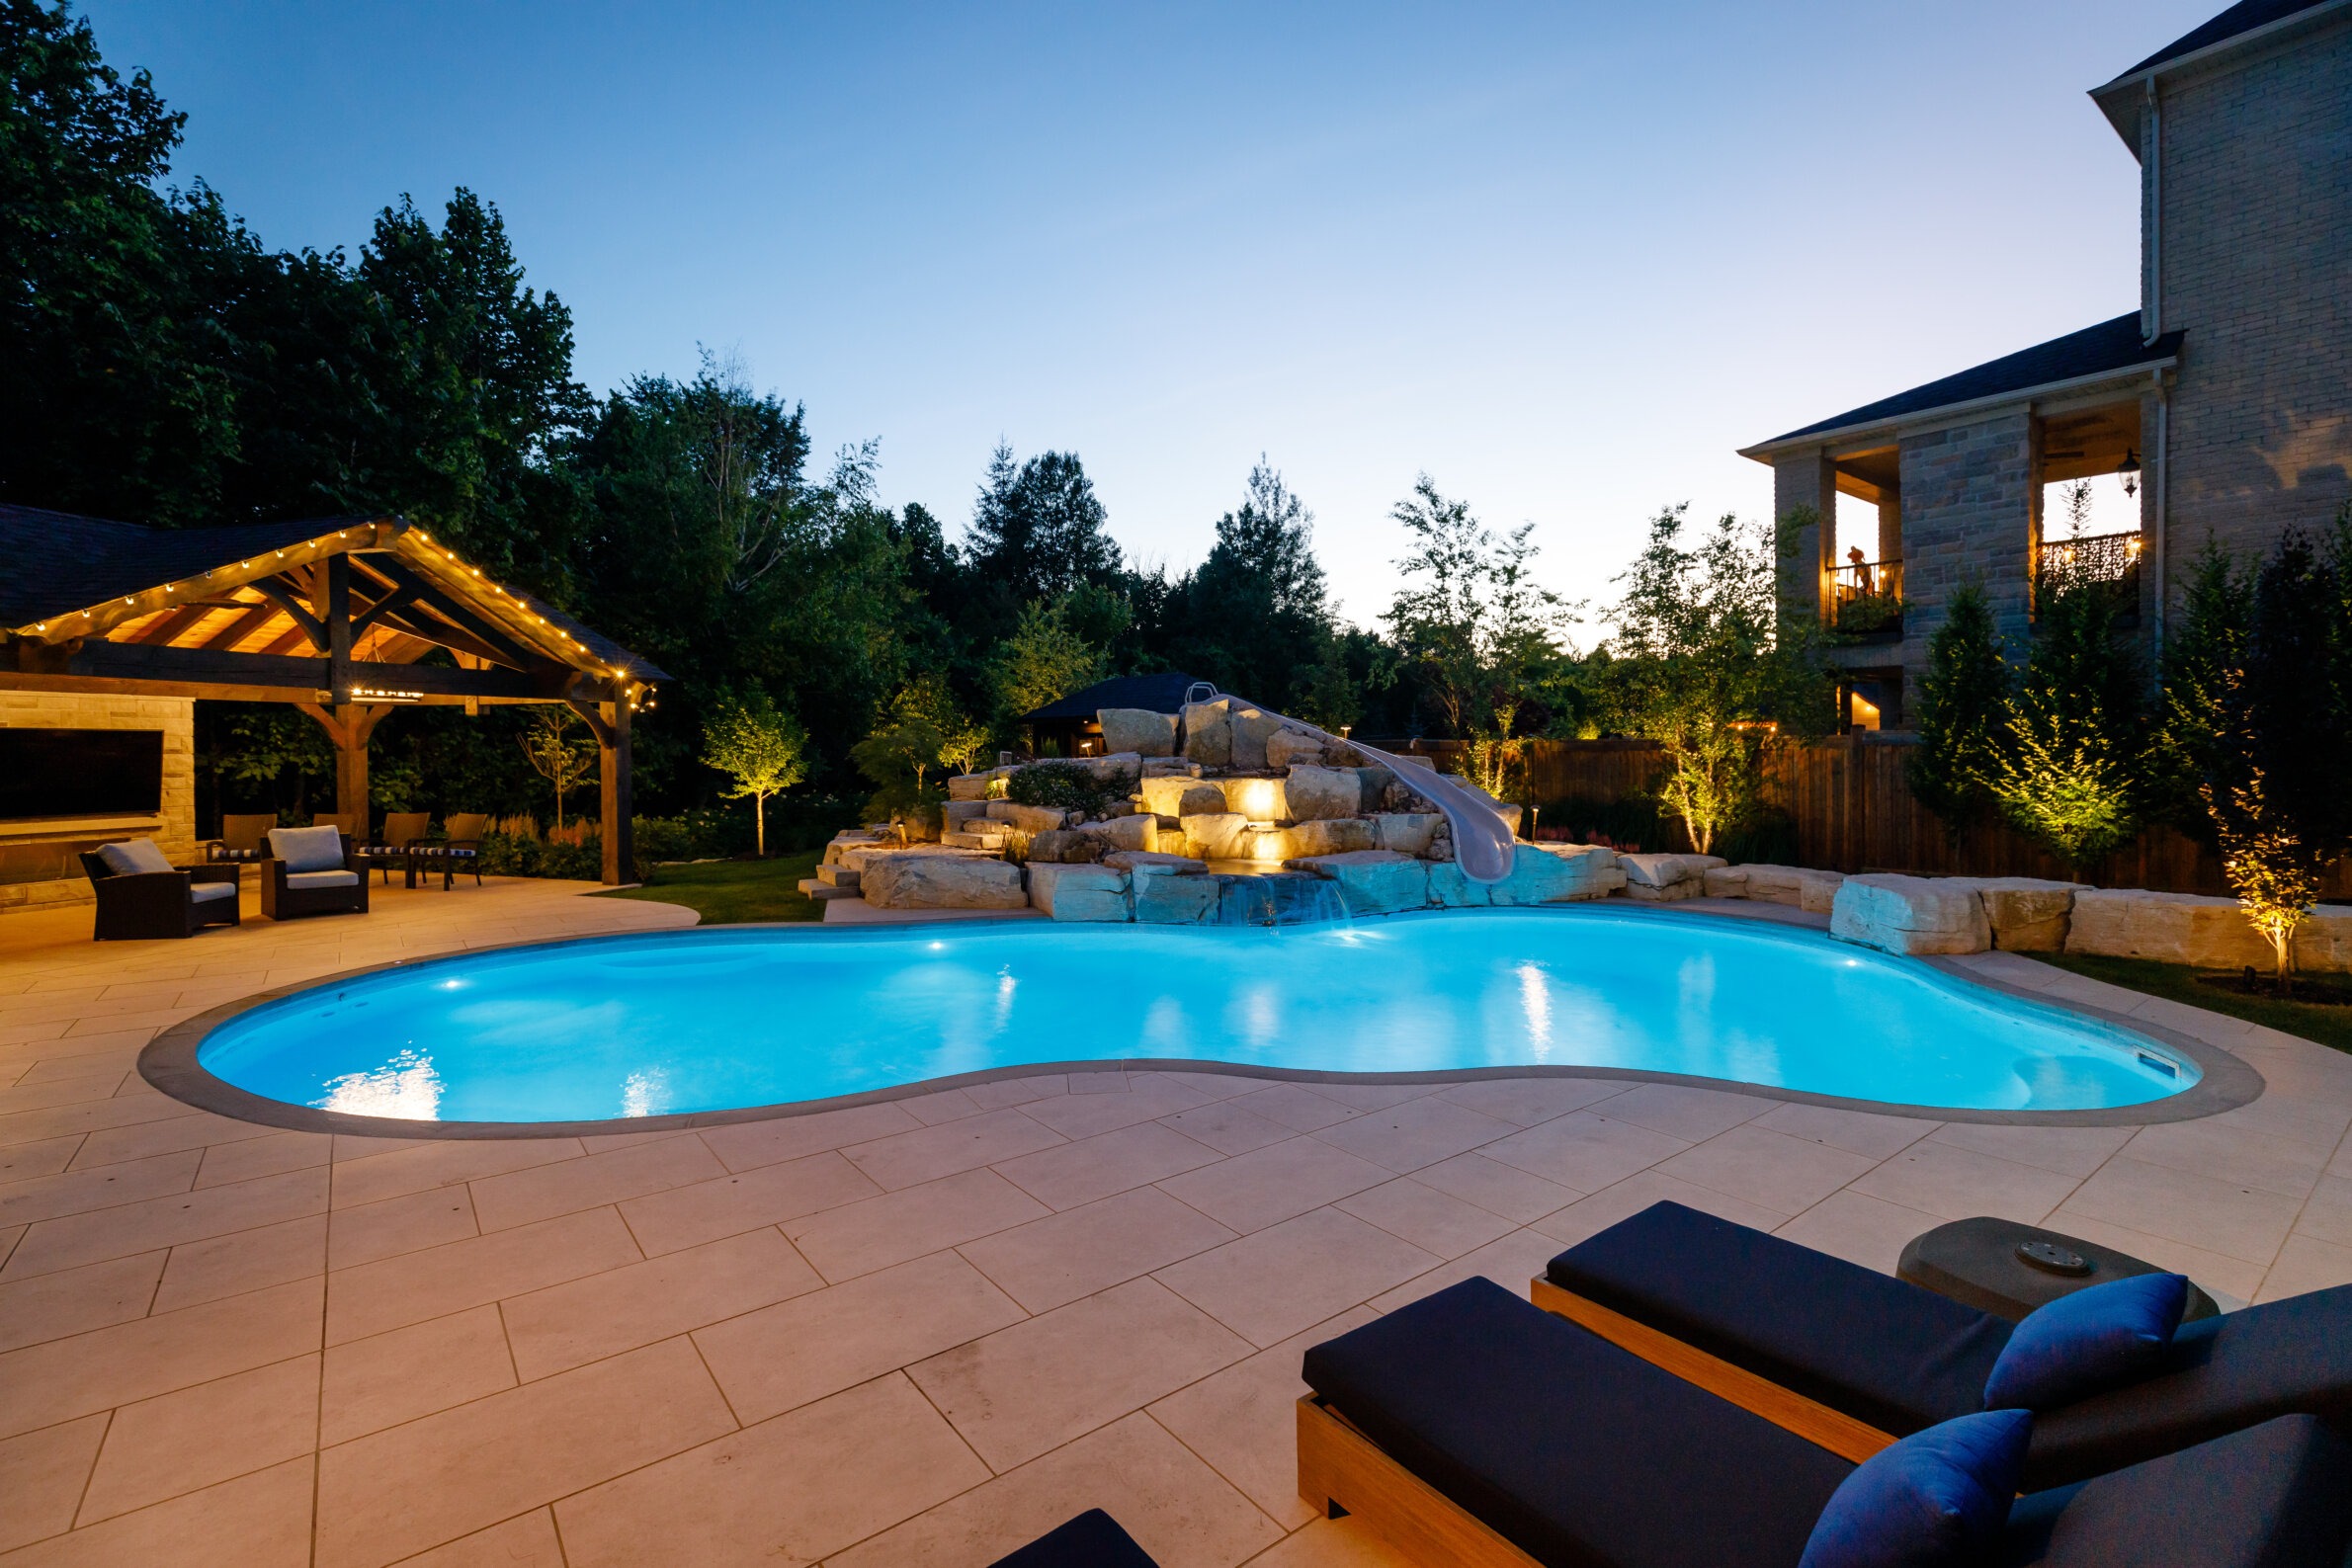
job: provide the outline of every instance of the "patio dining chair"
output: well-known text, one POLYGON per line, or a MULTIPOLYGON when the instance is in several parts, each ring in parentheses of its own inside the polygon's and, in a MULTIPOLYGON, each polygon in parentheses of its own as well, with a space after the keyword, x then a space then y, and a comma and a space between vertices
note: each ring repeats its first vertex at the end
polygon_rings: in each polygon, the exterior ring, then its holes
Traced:
POLYGON ((463 813, 450 815, 445 821, 445 839, 413 845, 407 883, 414 887, 420 866, 428 877, 436 866, 441 869, 444 891, 453 888, 455 874, 470 869, 479 886, 481 882, 480 860, 481 843, 490 819, 488 813, 463 813))
POLYGON ((96 899, 93 941, 186 939, 205 926, 241 924, 236 864, 175 867, 151 838, 107 844, 79 856, 96 899))
POLYGON ((403 868, 405 885, 412 888, 416 885, 416 870, 419 853, 425 847, 431 816, 428 812, 386 813, 378 842, 364 851, 368 863, 378 868, 384 884, 388 886, 389 872, 396 863, 403 868))
POLYGON ((266 833, 279 822, 274 813, 223 814, 220 836, 206 843, 208 862, 253 862, 267 857, 266 833))

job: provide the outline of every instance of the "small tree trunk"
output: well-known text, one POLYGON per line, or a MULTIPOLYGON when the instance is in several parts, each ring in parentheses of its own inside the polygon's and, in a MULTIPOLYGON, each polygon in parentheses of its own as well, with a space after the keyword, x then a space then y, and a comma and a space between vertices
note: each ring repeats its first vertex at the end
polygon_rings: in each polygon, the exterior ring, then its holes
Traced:
POLYGON ((2275 977, 2278 990, 2282 995, 2287 993, 2291 987, 2291 968, 2293 928, 2268 933, 2274 949, 2275 977))
POLYGON ((755 795, 755 852, 759 858, 764 859, 765 855, 764 838, 764 810, 765 792, 755 795))

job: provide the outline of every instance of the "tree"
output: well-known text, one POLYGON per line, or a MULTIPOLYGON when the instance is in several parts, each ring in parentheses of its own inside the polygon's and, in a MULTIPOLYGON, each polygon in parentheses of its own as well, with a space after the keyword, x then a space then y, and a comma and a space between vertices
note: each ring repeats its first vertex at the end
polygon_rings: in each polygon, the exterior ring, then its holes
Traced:
POLYGON ((580 721, 569 707, 550 704, 537 709, 518 741, 533 770, 548 781, 554 795, 554 826, 562 829, 565 797, 599 768, 598 748, 588 739, 571 734, 580 721))
POLYGON ((704 764, 728 776, 731 782, 723 793, 727 799, 753 798, 755 802, 755 845, 758 856, 765 857, 764 808, 766 798, 799 784, 807 774, 807 744, 805 734, 791 714, 778 709, 764 691, 754 690, 749 700, 722 697, 705 727, 704 764))
POLYGON ((1985 815, 1993 800, 1989 784, 2005 726, 2010 678, 1981 583, 1969 582, 1953 596, 1945 620, 1930 639, 1928 668, 1919 686, 1919 744, 1910 754, 1907 771, 1912 793, 1935 813, 1952 839, 1985 815))
POLYGON ((917 717, 939 737, 933 759, 937 764, 968 773, 987 748, 990 737, 987 729, 968 720, 960 709, 945 680, 936 673, 926 673, 908 685, 894 701, 894 710, 917 717))
POLYGON ((2110 583, 2051 575, 2037 585, 2038 624, 2027 662, 2007 706, 1987 786, 2013 825, 2049 848, 2076 871, 2136 835, 2142 817, 2148 708, 2146 676, 2136 648, 2116 635, 2116 596, 2110 583))
POLYGON ((1013 634, 1000 648, 993 664, 1001 715, 1008 723, 1103 677, 1103 658, 1100 648, 1084 639, 1069 623, 1069 601, 1032 600, 1024 610, 1013 634))
POLYGON ((1116 578, 1122 563, 1120 549, 1104 531, 1107 515, 1076 454, 1048 452, 1016 464, 1010 448, 999 443, 975 508, 967 552, 972 572, 1019 603, 1059 597, 1086 583, 1108 583, 1116 578))
POLYGON ((1627 588, 1611 614, 1617 627, 1603 677, 1618 729, 1658 742, 1665 759, 1656 789, 1661 805, 1679 819, 1696 851, 1709 854, 1719 836, 1744 825, 1761 805, 1762 744, 1772 733, 1813 733, 1827 725, 1829 688, 1813 653, 1810 621, 1783 624, 1777 617, 1777 552, 1773 533, 1724 516, 1696 544, 1685 544, 1687 507, 1676 504, 1652 519, 1648 544, 1619 581, 1627 588))
POLYGON ((1173 664, 1287 712, 1300 710, 1314 673, 1331 659, 1334 634, 1325 579, 1312 551, 1312 514, 1262 456, 1249 475, 1244 503, 1218 519, 1215 542, 1201 566, 1183 576, 1170 591, 1166 632, 1173 664))
POLYGON ((2230 743, 2226 702, 2232 674, 2242 663, 2252 617, 2255 574, 2240 570, 2227 552, 2210 537, 2186 573, 2180 613, 2167 630, 2155 744, 2149 759, 2149 811, 2202 841, 2213 842, 2217 824, 2203 797, 2206 782, 2221 775, 2230 743))

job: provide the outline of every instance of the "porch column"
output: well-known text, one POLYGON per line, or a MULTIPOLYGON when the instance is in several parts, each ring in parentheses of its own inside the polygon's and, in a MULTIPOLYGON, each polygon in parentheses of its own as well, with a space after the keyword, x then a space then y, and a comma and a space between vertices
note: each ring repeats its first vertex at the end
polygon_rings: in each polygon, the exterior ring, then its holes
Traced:
POLYGON ((312 701, 294 704, 322 725, 335 752, 336 789, 335 811, 355 827, 351 837, 364 839, 370 819, 368 744, 374 728, 391 709, 391 703, 367 706, 339 703, 327 708, 312 701))
POLYGON ((1836 565, 1836 469, 1825 449, 1782 456, 1775 460, 1775 518, 1785 529, 1797 515, 1810 513, 1812 520, 1796 530, 1795 553, 1781 558, 1780 591, 1783 609, 1792 614, 1807 614, 1826 623, 1829 614, 1829 570, 1836 565))
POLYGON ((609 885, 634 881, 632 808, 630 761, 630 707, 625 688, 615 688, 614 701, 599 703, 602 866, 602 880, 609 885))

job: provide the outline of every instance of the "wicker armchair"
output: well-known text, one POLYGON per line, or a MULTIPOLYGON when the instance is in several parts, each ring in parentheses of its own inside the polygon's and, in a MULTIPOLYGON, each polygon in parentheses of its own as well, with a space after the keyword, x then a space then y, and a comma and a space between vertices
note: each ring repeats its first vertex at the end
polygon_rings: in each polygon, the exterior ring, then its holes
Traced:
POLYGON ((299 830, 276 829, 270 835, 271 856, 259 864, 263 913, 275 921, 331 913, 368 913, 369 889, 365 874, 367 865, 349 836, 336 829, 334 847, 321 854, 318 842, 307 837, 320 831, 317 827, 299 830))
POLYGON ((140 857, 136 869, 123 870, 109 865, 103 851, 85 852, 79 857, 93 888, 96 903, 93 941, 187 939, 205 926, 241 924, 237 887, 238 867, 234 863, 180 868, 171 867, 151 841, 141 841, 153 855, 140 857), (149 861, 162 864, 159 870, 144 864, 149 861))

